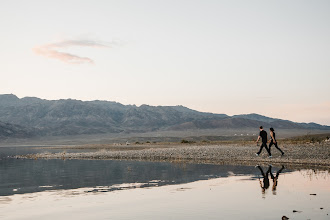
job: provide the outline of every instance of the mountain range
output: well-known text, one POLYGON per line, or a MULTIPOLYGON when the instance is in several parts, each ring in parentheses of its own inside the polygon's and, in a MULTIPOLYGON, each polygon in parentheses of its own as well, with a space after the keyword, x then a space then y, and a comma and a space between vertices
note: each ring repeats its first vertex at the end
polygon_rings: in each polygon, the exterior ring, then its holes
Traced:
POLYGON ((291 121, 273 118, 268 117, 256 114, 246 114, 230 116, 223 114, 218 114, 199 112, 183 106, 155 106, 143 105, 139 106, 131 105, 124 105, 117 102, 105 101, 83 101, 70 99, 52 100, 46 100, 34 97, 19 98, 12 94, 0 95, 0 138, 44 136, 65 136, 87 134, 126 133, 135 132, 140 133, 154 131, 175 131, 205 129, 228 129, 255 128, 260 126, 271 127, 286 129, 309 129, 330 130, 330 126, 326 126, 313 123, 296 123, 291 121))

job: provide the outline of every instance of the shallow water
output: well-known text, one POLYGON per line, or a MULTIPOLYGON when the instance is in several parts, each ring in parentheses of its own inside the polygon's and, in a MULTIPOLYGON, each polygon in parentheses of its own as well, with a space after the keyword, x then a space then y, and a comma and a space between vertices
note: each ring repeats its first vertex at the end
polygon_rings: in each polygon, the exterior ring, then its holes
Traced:
POLYGON ((152 162, 105 160, 20 160, 7 158, 11 155, 29 153, 48 150, 25 148, 0 148, 0 204, 0 219, 7 219, 152 219, 280 219, 284 215, 292 219, 330 219, 330 174, 326 171, 301 170, 297 171, 279 167, 228 166, 193 164, 179 164, 152 162), (261 169, 265 175, 268 169, 267 177, 262 176, 261 169))

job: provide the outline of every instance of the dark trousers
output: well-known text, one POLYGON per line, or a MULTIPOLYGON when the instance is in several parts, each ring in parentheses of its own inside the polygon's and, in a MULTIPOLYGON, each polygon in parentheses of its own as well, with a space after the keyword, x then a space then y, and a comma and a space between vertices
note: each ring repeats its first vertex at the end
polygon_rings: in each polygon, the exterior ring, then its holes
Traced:
POLYGON ((259 166, 256 167, 261 171, 261 175, 263 176, 263 182, 264 184, 262 188, 266 189, 269 188, 269 177, 268 177, 271 172, 271 167, 270 165, 266 173, 266 175, 263 170, 260 166, 259 166))
POLYGON ((269 167, 270 171, 271 180, 272 178, 273 180, 276 179, 277 180, 279 175, 282 171, 284 168, 284 166, 282 166, 282 168, 276 172, 276 176, 273 175, 271 169, 271 167, 269 167))
POLYGON ((263 142, 260 147, 259 152, 258 150, 257 154, 260 154, 263 148, 264 146, 265 148, 268 153, 270 157, 271 155, 271 153, 267 146, 267 145, 268 144, 263 142))
POLYGON ((277 142, 275 144, 272 140, 269 145, 269 151, 271 151, 271 146, 273 145, 283 154, 285 153, 278 147, 277 142))
POLYGON ((271 166, 269 167, 270 171, 270 175, 272 180, 273 180, 273 191, 275 191, 278 183, 278 179, 279 175, 282 171, 284 168, 283 164, 281 169, 277 171, 276 176, 274 176, 271 170, 271 166))

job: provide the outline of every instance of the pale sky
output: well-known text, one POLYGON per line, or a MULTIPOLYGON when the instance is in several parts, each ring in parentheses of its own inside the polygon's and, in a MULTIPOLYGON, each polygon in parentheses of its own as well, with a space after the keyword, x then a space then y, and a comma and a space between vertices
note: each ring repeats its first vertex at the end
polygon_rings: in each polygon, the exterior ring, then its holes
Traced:
POLYGON ((183 105, 199 111, 229 114, 227 115, 254 113, 300 122, 313 122, 330 125, 330 0, 279 0, 273 1, 257 0, 197 0, 122 0, 118 1, 104 0, 67 0, 63 1, 33 0, 0 0, 0 94, 13 93, 19 97, 32 96, 48 99, 109 100, 125 104, 172 105, 183 105))

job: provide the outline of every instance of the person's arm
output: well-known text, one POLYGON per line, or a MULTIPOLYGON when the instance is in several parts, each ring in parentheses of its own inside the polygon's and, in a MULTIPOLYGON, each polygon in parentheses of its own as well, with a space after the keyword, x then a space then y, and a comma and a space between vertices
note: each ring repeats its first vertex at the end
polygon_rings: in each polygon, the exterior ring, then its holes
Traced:
POLYGON ((273 135, 273 132, 270 132, 271 137, 274 143, 276 143, 276 141, 273 135))
POLYGON ((259 135, 257 140, 256 142, 257 144, 260 139, 260 135, 259 135))

